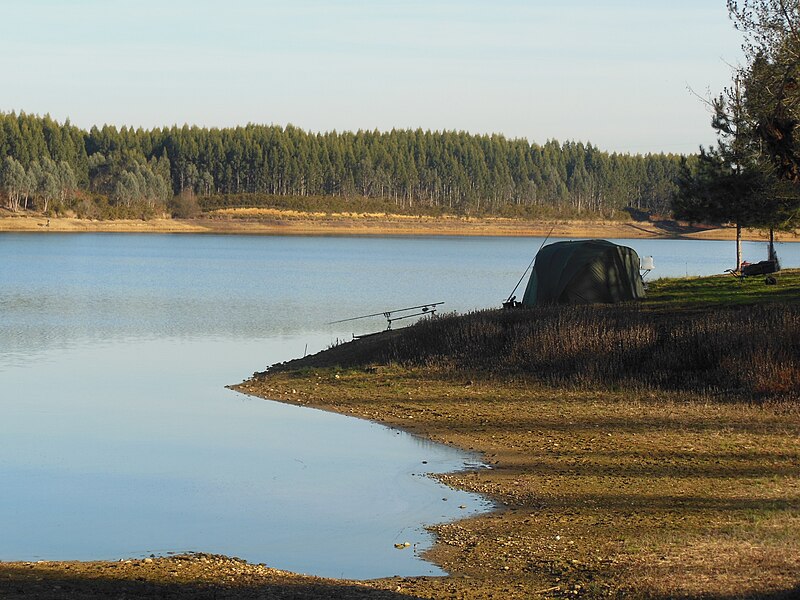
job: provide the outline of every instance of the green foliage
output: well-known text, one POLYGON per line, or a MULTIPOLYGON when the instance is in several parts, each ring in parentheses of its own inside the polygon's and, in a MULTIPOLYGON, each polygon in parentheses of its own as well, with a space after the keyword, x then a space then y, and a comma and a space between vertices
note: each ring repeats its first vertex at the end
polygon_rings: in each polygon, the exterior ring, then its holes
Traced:
POLYGON ((727 110, 716 110, 725 118, 717 119, 715 126, 731 140, 730 145, 741 156, 746 149, 752 161, 769 163, 774 179, 793 184, 774 190, 770 203, 762 209, 763 221, 771 227, 792 228, 800 224, 800 91, 800 63, 797 58, 800 53, 800 0, 727 0, 729 12, 736 26, 744 35, 745 64, 736 70, 734 90, 726 93, 729 100, 727 110))
POLYGON ((46 156, 40 161, 34 160, 30 163, 30 167, 26 170, 20 162, 11 157, 6 157, 0 170, 0 186, 4 187, 7 195, 6 208, 15 212, 22 208, 29 209, 29 202, 34 201, 42 211, 49 214, 51 210, 61 208, 71 197, 77 186, 75 174, 69 164, 65 161, 56 162, 46 156))
POLYGON ((162 208, 172 195, 168 182, 159 174, 153 171, 153 167, 157 167, 156 163, 142 163, 134 162, 130 168, 122 170, 117 178, 111 197, 113 203, 130 207, 136 203, 143 203, 154 210, 162 208))
POLYGON ((761 169, 758 163, 745 164, 729 162, 720 151, 701 149, 699 156, 690 164, 687 160, 682 163, 680 176, 678 180, 678 191, 673 200, 672 206, 675 217, 693 222, 718 223, 734 222, 743 226, 768 226, 774 222, 775 211, 772 205, 780 183, 772 174, 761 169))
POLYGON ((627 207, 663 214, 668 212, 681 157, 672 155, 633 155, 602 152, 590 144, 549 141, 542 145, 496 135, 472 135, 465 132, 409 130, 311 133, 292 127, 250 125, 226 129, 208 129, 185 126, 147 130, 108 126, 84 132, 67 123, 60 125, 46 117, 0 113, 0 155, 15 158, 26 169, 46 158, 70 166, 79 189, 89 192, 83 202, 97 194, 109 197, 111 205, 127 208, 139 201, 154 208, 168 198, 161 181, 168 183, 170 197, 188 189, 200 196, 205 207, 219 206, 234 198, 257 197, 326 198, 330 205, 355 202, 352 210, 363 212, 407 212, 411 214, 540 215, 601 216, 615 219, 627 207))
POLYGON ((391 213, 396 214, 440 216, 447 212, 440 207, 433 207, 424 205, 398 206, 391 199, 356 196, 333 196, 311 195, 302 196, 261 194, 219 194, 201 197, 198 202, 204 211, 228 208, 270 208, 303 212, 341 213, 345 212, 385 214, 391 213))
POLYGON ((0 167, 0 183, 6 192, 7 197, 6 206, 9 210, 15 211, 19 210, 21 200, 28 187, 27 175, 21 164, 11 156, 7 156, 0 167))
POLYGON ((737 225, 737 271, 741 263, 741 226, 769 228, 771 233, 775 229, 793 229, 800 225, 800 84, 800 0, 727 0, 728 11, 736 26, 744 35, 745 65, 734 70, 734 84, 711 102, 714 112, 712 126, 717 133, 718 143, 716 149, 701 152, 695 163, 682 162, 677 191, 673 201, 673 210, 676 217, 696 221, 734 221, 737 225))

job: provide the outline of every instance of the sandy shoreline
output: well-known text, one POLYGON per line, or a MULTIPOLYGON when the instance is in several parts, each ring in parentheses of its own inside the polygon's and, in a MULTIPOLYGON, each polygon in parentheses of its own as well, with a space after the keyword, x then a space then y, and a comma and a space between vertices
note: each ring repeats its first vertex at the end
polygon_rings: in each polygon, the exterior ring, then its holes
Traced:
MULTIPOLYGON (((55 218, 27 215, 13 215, 5 211, 0 216, 0 232, 62 232, 155 233, 189 233, 271 235, 360 235, 517 236, 572 238, 608 238, 625 239, 648 238, 672 238, 726 240, 735 240, 735 227, 711 228, 682 226, 673 222, 561 221, 544 221, 538 222, 501 218, 411 217, 400 215, 377 216, 331 215, 326 216, 310 215, 306 216, 289 211, 273 211, 269 218, 223 218, 128 220, 91 220, 66 217, 55 218)), ((744 240, 762 241, 767 239, 767 233, 756 230, 744 230, 744 240)), ((777 241, 800 241, 799 234, 777 233, 777 241)))

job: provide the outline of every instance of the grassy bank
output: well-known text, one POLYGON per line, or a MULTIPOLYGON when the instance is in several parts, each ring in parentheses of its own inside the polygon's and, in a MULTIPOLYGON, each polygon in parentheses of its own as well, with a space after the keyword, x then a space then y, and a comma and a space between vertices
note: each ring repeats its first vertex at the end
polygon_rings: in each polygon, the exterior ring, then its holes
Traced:
POLYGON ((626 305, 546 306, 525 309, 480 311, 465 315, 446 315, 420 322, 416 326, 358 343, 346 344, 316 356, 278 367, 274 371, 309 366, 363 367, 372 364, 394 364, 413 369, 422 368, 432 372, 472 374, 490 380, 505 381, 521 378, 532 383, 576 390, 680 391, 733 401, 796 401, 800 395, 800 270, 781 271, 776 285, 765 285, 762 277, 738 280, 728 275, 682 280, 661 280, 651 283, 646 302, 626 305))
POLYGON ((538 597, 793 597, 800 593, 800 327, 800 271, 784 271, 776 286, 766 286, 761 278, 740 282, 731 277, 654 282, 649 300, 641 305, 480 312, 465 316, 446 316, 400 331, 339 346, 318 355, 279 366, 240 385, 244 392, 382 421, 442 442, 482 452, 494 469, 443 476, 446 483, 492 496, 502 508, 498 513, 436 528, 440 540, 429 556, 453 574, 449 579, 409 579, 404 588, 424 598, 538 597))

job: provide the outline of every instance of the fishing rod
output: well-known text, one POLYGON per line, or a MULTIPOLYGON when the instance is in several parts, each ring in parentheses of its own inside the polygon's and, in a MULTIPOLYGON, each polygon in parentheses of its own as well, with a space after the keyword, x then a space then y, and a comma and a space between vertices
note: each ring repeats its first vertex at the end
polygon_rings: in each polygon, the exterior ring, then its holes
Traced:
POLYGON ((385 316, 391 325, 391 321, 419 315, 437 311, 435 307, 445 303, 443 302, 439 302, 431 303, 410 307, 369 314, 356 317, 338 320, 328 323, 329 325, 357 320, 367 318, 379 316, 385 316), (407 315, 393 318, 390 316, 394 313, 410 311, 419 309, 423 311, 414 315, 407 315))
POLYGON ((545 244, 554 230, 555 223, 548 234, 542 242, 539 248, 520 278, 516 285, 507 299, 504 303, 504 306, 511 302, 515 292, 523 280, 529 269, 530 270, 534 263, 536 258, 536 256, 545 244))

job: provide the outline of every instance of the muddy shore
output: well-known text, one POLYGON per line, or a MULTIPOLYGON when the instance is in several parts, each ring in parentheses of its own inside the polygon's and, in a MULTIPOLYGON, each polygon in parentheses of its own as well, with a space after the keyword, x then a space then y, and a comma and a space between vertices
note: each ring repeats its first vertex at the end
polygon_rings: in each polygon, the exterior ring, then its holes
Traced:
POLYGON ((535 597, 716 598, 756 597, 789 598, 800 593, 800 432, 800 416, 775 407, 709 404, 707 399, 675 394, 585 392, 550 389, 520 381, 454 378, 447 374, 378 366, 365 371, 339 371, 334 368, 289 370, 256 377, 235 388, 246 393, 378 421, 437 441, 482 453, 493 469, 440 476, 450 486, 488 495, 501 507, 497 512, 434 528, 439 542, 426 556, 452 574, 446 579, 419 578, 407 581, 404 588, 423 598, 531 598, 535 597))

